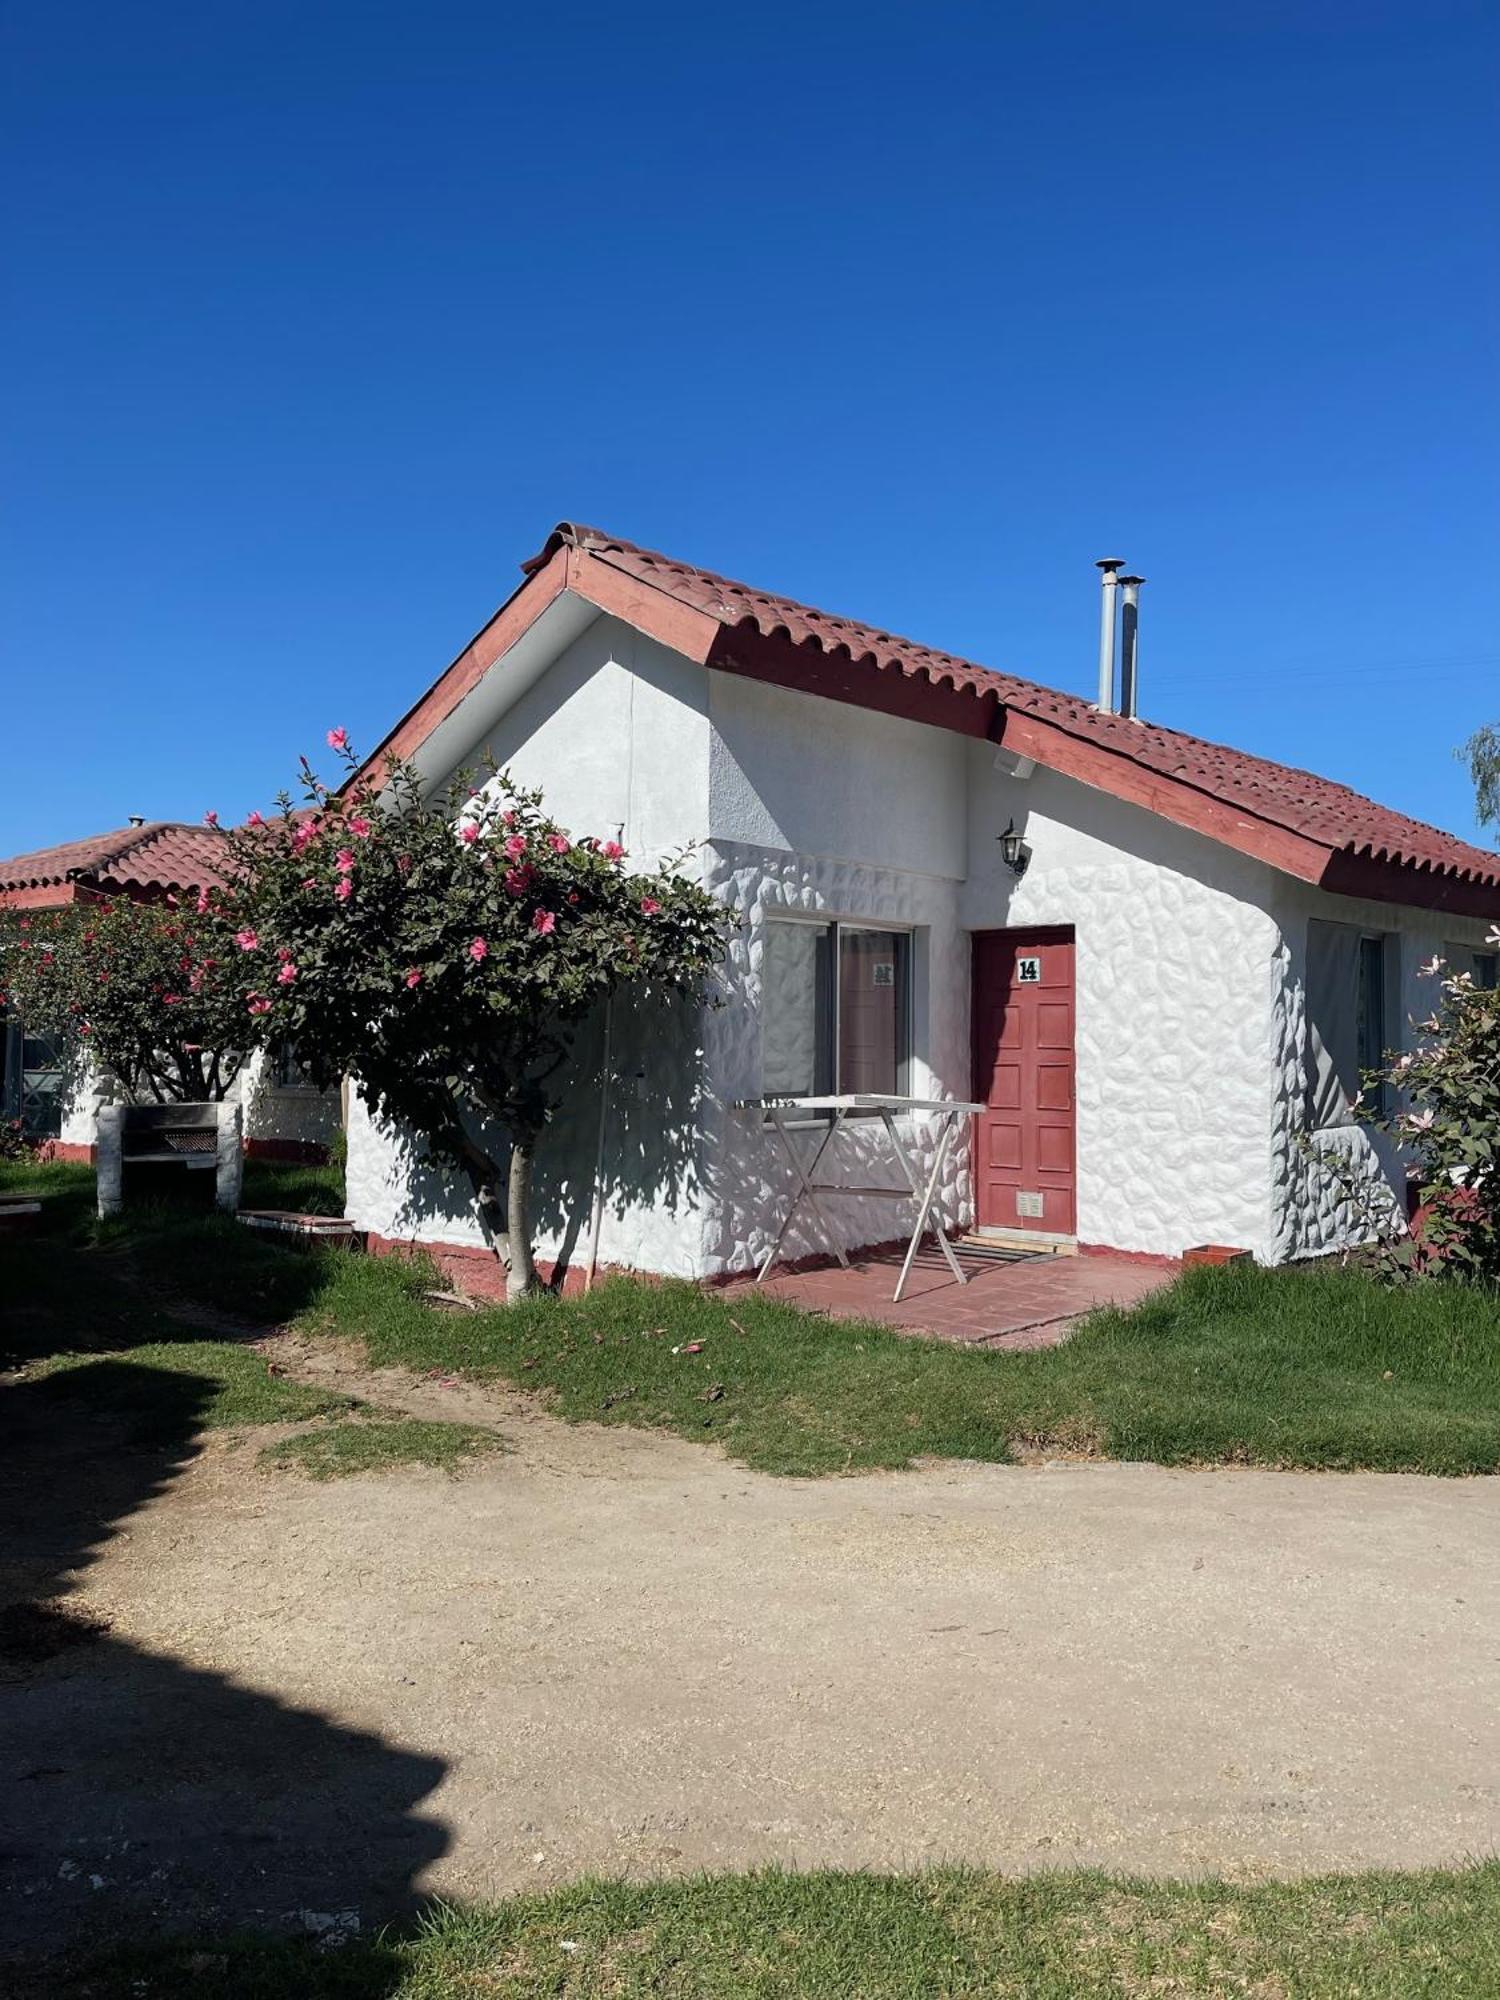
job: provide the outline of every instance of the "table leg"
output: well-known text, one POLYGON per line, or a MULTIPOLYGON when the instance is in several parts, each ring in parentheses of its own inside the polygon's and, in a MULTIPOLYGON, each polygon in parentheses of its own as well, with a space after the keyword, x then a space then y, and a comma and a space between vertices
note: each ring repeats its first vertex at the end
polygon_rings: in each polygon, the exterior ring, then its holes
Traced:
MULTIPOLYGON (((932 1166, 921 1199, 919 1210, 893 1297, 893 1302, 899 1303, 931 1211, 952 1131, 952 1118, 944 1116, 940 1124, 932 1166)), ((933 1225, 941 1249, 957 1284, 966 1285, 968 1280, 959 1265, 940 1223, 933 1225)), ((910 1158, 889 1120, 890 1135, 914 1193, 918 1191, 910 1158)))
POLYGON ((776 1260, 789 1225, 798 1207, 805 1198, 823 1226, 841 1266, 848 1269, 848 1259, 834 1234, 811 1186, 811 1182, 824 1153, 843 1122, 844 1112, 835 1113, 809 1165, 804 1169, 778 1110, 771 1107, 770 1116, 799 1184, 792 1197, 774 1241, 757 1270, 755 1282, 762 1283, 776 1260))

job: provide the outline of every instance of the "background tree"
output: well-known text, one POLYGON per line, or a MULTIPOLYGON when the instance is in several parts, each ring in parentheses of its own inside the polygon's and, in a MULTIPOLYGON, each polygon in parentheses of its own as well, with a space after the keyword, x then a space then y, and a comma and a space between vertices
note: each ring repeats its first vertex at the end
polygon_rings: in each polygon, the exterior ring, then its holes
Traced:
POLYGON ((113 1074, 132 1097, 162 1102, 222 1099, 250 1051, 265 1039, 264 1022, 246 1010, 234 937, 238 922, 220 891, 203 891, 187 902, 140 904, 122 899, 9 918, 0 934, 0 1001, 8 997, 21 1019, 64 1038, 74 1056, 88 1055, 113 1074))
MULTIPOLYGON (((627 986, 681 994, 698 993, 723 958, 726 911, 680 871, 681 856, 648 873, 628 873, 619 842, 595 836, 576 840, 545 812, 541 796, 497 775, 481 795, 462 780, 444 798, 428 800, 412 768, 392 762, 378 802, 356 789, 330 794, 303 761, 303 780, 312 810, 300 816, 285 797, 279 818, 234 835, 242 906, 250 913, 237 943, 246 1002, 295 1045, 302 1067, 325 1088, 346 1075, 356 1080, 373 1112, 419 1135, 432 1159, 466 1175, 486 1239, 506 1263, 509 1296, 534 1288, 530 1194, 534 1150, 557 1104, 565 1065, 580 1024, 612 994, 627 986)), ((328 739, 353 770, 359 766, 342 729, 328 739)))
POLYGON ((1457 753, 1467 765, 1475 787, 1476 799, 1476 817, 1480 825, 1500 827, 1500 725, 1485 725, 1475 732, 1457 753))

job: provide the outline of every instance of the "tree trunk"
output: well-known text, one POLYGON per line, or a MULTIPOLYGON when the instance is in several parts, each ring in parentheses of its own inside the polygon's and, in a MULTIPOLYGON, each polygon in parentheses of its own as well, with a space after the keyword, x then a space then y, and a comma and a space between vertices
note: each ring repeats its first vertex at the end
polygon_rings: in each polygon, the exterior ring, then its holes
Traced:
POLYGON ((529 1144, 515 1143, 511 1148, 507 1193, 507 1299, 513 1301, 536 1290, 537 1282, 532 1255, 530 1228, 530 1198, 532 1171, 532 1151, 529 1144))

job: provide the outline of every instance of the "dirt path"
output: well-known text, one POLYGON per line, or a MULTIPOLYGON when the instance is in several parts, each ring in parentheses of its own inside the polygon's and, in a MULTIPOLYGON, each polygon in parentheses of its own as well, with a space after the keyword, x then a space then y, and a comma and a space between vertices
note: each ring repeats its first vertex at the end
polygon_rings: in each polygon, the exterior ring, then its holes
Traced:
POLYGON ((1014 1870, 1074 1862, 1151 1871, 1280 1871, 1450 1861, 1495 1848, 1500 1820, 1500 1482, 1111 1466, 954 1466, 821 1482, 767 1479, 672 1437, 559 1423, 526 1398, 357 1368, 348 1352, 282 1340, 282 1365, 417 1414, 497 1423, 511 1449, 454 1479, 421 1470, 317 1485, 256 1467, 257 1436, 134 1468, 94 1536, 61 1526, 32 1478, 27 1531, 111 1631, 0 1688, 0 1780, 6 1792, 0 1945, 13 1947, 146 1918, 344 1923, 382 1918, 429 1894, 487 1897, 592 1871, 673 1870, 766 1862, 905 1867, 952 1857, 1014 1870))

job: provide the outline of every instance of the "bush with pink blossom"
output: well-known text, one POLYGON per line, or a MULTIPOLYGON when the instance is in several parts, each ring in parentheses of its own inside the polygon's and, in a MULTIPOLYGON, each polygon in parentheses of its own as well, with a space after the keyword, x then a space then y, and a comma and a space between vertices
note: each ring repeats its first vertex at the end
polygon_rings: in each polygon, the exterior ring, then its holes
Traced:
MULTIPOLYGON (((1382 1068, 1366 1075, 1366 1093, 1402 1107, 1393 1113, 1367 1115, 1400 1141, 1416 1164, 1421 1206, 1404 1262, 1407 1269, 1490 1283, 1500 1282, 1500 990, 1479 986, 1469 971, 1451 971, 1436 957, 1421 971, 1438 982, 1434 1012, 1416 1026, 1421 1039, 1416 1048, 1387 1059, 1382 1068)), ((1490 946, 1500 945, 1499 930, 1489 937, 1490 946)))

